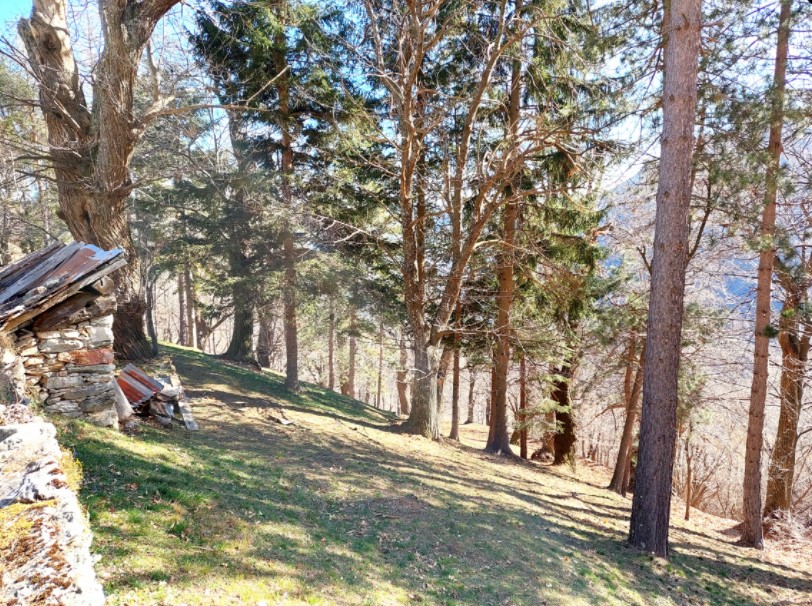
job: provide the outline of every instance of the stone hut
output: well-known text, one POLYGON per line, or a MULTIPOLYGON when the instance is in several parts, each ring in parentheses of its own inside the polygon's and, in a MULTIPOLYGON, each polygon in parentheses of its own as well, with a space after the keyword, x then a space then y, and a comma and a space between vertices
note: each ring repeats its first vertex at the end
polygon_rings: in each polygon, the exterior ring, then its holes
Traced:
POLYGON ((114 283, 108 275, 126 264, 126 256, 122 250, 105 251, 95 246, 82 243, 54 243, 0 270, 0 334, 17 353, 16 375, 24 375, 27 391, 41 402, 46 412, 84 418, 97 424, 115 426, 118 421, 115 405, 115 366, 113 362, 113 315, 115 308, 114 283))

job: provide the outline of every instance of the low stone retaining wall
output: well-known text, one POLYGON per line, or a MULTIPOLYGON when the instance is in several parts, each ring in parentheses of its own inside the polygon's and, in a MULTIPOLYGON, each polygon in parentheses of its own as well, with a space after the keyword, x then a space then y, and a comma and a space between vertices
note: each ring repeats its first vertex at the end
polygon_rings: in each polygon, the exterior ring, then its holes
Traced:
POLYGON ((90 548, 92 538, 86 518, 74 493, 70 488, 63 466, 63 456, 58 445, 54 426, 37 417, 32 417, 24 405, 0 406, 0 603, 18 606, 101 606, 104 602, 103 591, 95 575, 90 548))

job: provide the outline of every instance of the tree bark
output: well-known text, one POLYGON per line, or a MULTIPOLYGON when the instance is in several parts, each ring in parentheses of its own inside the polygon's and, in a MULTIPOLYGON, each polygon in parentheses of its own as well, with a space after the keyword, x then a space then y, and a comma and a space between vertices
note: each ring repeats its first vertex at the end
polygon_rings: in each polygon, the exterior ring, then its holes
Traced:
POLYGON ((184 263, 184 281, 186 309, 187 340, 185 344, 187 347, 198 348, 197 324, 195 320, 196 314, 196 297, 193 279, 193 275, 189 263, 184 263))
POLYGON ((570 385, 574 372, 573 360, 569 359, 559 368, 554 370, 555 377, 551 397, 557 407, 555 412, 557 428, 553 438, 554 459, 553 464, 558 465, 571 462, 575 455, 574 446, 576 442, 575 421, 570 402, 570 385))
POLYGON ((355 332, 356 330, 356 311, 354 306, 350 306, 350 313, 349 362, 349 366, 347 380, 347 395, 352 398, 356 398, 356 389, 355 385, 356 371, 357 343, 355 332))
POLYGON ((140 118, 133 113, 135 81, 142 53, 157 23, 179 0, 145 0, 139 3, 120 0, 98 0, 104 44, 94 72, 92 109, 86 101, 72 47, 67 20, 66 0, 34 0, 31 19, 21 19, 17 28, 25 45, 32 73, 38 81, 41 107, 48 131, 49 153, 57 183, 61 218, 65 221, 75 239, 91 243, 105 249, 122 248, 128 254, 128 264, 112 276, 116 284, 117 309, 114 321, 115 350, 121 359, 150 358, 151 351, 145 335, 143 317, 146 307, 140 283, 140 261, 134 247, 127 219, 126 202, 133 185, 129 168, 135 146, 147 125, 149 112, 140 118))
POLYGON ((328 337, 328 387, 331 391, 335 389, 335 333, 336 324, 335 319, 334 298, 332 294, 329 297, 328 337))
POLYGON ((449 435, 449 439, 459 441, 459 419, 460 415, 459 407, 460 385, 460 338, 461 318, 462 310, 461 301, 458 301, 456 313, 456 327, 457 331, 454 337, 453 356, 452 375, 452 410, 451 429, 449 435))
POLYGON ((445 382, 453 356, 453 352, 451 348, 441 346, 442 350, 437 375, 437 393, 436 400, 438 419, 442 412, 443 399, 445 382))
POLYGON ((520 395, 519 408, 520 412, 519 416, 520 430, 520 457, 524 459, 528 459, 528 429, 527 425, 528 421, 527 414, 527 380, 526 359, 523 354, 520 359, 519 380, 520 395))
POLYGON ((376 408, 381 409, 382 378, 383 368, 383 353, 384 327, 383 320, 380 321, 379 342, 378 371, 376 391, 376 408))
POLYGON ((810 345, 810 334, 806 327, 801 335, 799 331, 799 316, 802 312, 801 308, 806 302, 806 283, 798 284, 789 278, 784 285, 788 294, 782 309, 778 340, 782 350, 782 367, 780 383, 780 411, 776 437, 768 469, 767 488, 763 518, 776 517, 780 511, 790 515, 792 508, 792 499, 796 462, 796 453, 798 438, 798 427, 803 402, 804 380, 810 345))
POLYGON ((254 328, 254 297, 245 292, 245 283, 247 279, 247 270, 248 262, 241 251, 236 246, 229 251, 230 270, 231 276, 243 278, 235 281, 232 287, 232 298, 234 310, 233 328, 229 345, 223 356, 227 359, 242 362, 254 362, 253 340, 254 328))
POLYGON ((147 279, 146 284, 146 317, 148 333, 150 338, 151 346, 151 352, 154 357, 158 355, 159 344, 157 332, 154 319, 155 283, 153 279, 147 279))
POLYGON ((465 424, 474 424, 474 416, 475 400, 474 402, 475 386, 477 377, 475 369, 473 367, 469 367, 468 401, 467 412, 467 417, 465 424))
POLYGON ((743 487, 743 516, 742 535, 740 541, 742 545, 763 549, 762 506, 761 495, 764 416, 767 390, 772 276, 775 254, 774 236, 775 232, 778 178, 782 148, 782 136, 787 63, 789 46, 791 7, 791 0, 781 0, 776 50, 771 108, 771 118, 768 148, 768 163, 765 181, 764 208, 760 228, 761 249, 759 257, 756 304, 754 363, 745 451, 745 465, 743 487))
POLYGON ((401 333, 399 344, 399 366, 396 377, 397 385, 399 408, 400 415, 408 416, 410 407, 409 402, 408 358, 408 354, 404 337, 401 333))
POLYGON ((634 432, 642 386, 643 368, 645 356, 645 340, 643 343, 637 363, 635 372, 634 367, 634 360, 635 348, 633 339, 630 349, 630 354, 633 363, 628 366, 627 371, 633 371, 635 376, 626 394, 626 414, 623 431, 613 475, 608 488, 622 495, 626 494, 629 463, 632 451, 634 432))
POLYGON ((183 272, 178 272, 177 279, 177 287, 179 327, 178 344, 181 345, 186 346, 188 338, 188 332, 186 307, 186 290, 184 282, 184 276, 183 272))
POLYGON ((414 347, 414 376, 413 380, 414 394, 409 419, 401 426, 403 431, 439 440, 439 423, 436 404, 437 384, 437 378, 439 362, 439 356, 436 348, 427 344, 423 339, 417 338, 414 347))
MULTIPOLYGON (((495 382, 491 412, 492 418, 492 430, 485 448, 486 452, 497 454, 513 455, 511 448, 507 425, 507 390, 510 361, 511 308, 513 303, 515 254, 514 250, 519 212, 519 204, 514 198, 514 186, 507 186, 504 192, 507 198, 503 216, 502 239, 497 257, 497 264, 496 268, 498 287, 496 298, 497 316, 495 329, 496 345, 494 359, 494 378, 495 382)), ((521 58, 517 58, 512 61, 511 74, 511 84, 506 117, 506 134, 514 142, 518 141, 518 128, 520 105, 522 66, 521 58)), ((514 13, 518 18, 522 12, 523 0, 514 0, 514 13)))
POLYGON ((642 418, 629 540, 634 547, 667 558, 673 468, 676 440, 676 414, 686 267, 688 256, 688 223, 697 91, 697 73, 701 26, 701 0, 672 0, 664 19, 667 38, 664 56, 663 125, 661 141, 649 312, 647 326, 647 345, 644 365, 642 418))
POLYGON ((259 328, 256 351, 257 361, 261 368, 270 368, 272 361, 273 337, 272 333, 273 329, 272 324, 273 314, 270 303, 258 308, 257 312, 259 328))

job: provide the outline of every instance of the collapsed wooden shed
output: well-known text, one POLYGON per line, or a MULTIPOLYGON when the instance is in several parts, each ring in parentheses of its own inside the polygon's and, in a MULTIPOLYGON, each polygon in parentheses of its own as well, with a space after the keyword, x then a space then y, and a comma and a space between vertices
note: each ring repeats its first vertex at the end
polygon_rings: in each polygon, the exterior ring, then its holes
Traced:
POLYGON ((45 411, 83 418, 101 425, 115 426, 118 422, 115 404, 115 366, 113 362, 113 314, 116 308, 113 280, 108 275, 126 264, 126 255, 119 249, 105 251, 95 246, 79 242, 68 244, 54 243, 0 270, 0 333, 6 336, 17 356, 14 362, 18 375, 23 375, 29 392, 41 402, 45 411))

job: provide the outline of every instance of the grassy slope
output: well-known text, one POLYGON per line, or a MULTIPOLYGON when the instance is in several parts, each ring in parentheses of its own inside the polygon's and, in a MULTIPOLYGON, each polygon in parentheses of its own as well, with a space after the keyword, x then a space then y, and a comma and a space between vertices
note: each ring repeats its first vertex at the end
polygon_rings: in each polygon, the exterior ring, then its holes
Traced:
POLYGON ((464 445, 441 444, 385 431, 389 416, 311 385, 295 398, 283 392, 280 378, 225 366, 200 353, 171 349, 202 430, 195 434, 175 427, 170 432, 147 427, 135 438, 79 423, 63 426, 62 437, 84 466, 85 484, 80 495, 89 512, 101 561, 97 566, 112 604, 407 604, 534 605, 629 604, 811 604, 812 576, 808 562, 760 561, 711 528, 678 523, 673 533, 674 556, 668 564, 632 551, 624 545, 629 502, 601 488, 607 478, 583 464, 575 478, 571 471, 497 460, 480 453, 483 427, 465 427, 464 445), (282 427, 266 417, 272 405, 281 403, 298 428, 282 427))

